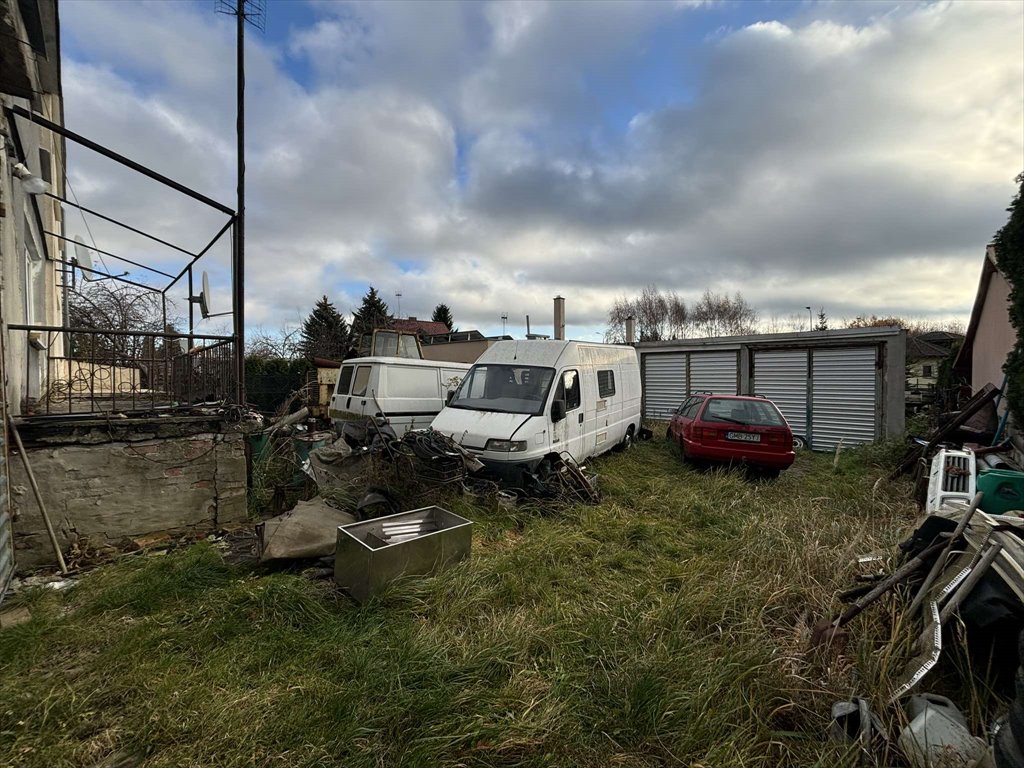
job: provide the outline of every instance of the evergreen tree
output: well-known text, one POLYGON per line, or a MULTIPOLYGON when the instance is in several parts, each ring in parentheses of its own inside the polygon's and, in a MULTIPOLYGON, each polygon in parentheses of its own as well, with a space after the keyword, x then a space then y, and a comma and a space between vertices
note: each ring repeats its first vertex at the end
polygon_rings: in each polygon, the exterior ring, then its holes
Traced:
POLYGON ((819 307, 818 320, 814 330, 819 331, 823 331, 828 330, 828 319, 823 307, 819 307))
POLYGON ((447 304, 443 303, 439 303, 433 310, 432 321, 444 323, 450 332, 456 331, 451 311, 447 304))
POLYGON ((391 328, 394 320, 386 303, 382 300, 374 287, 370 286, 368 291, 362 300, 360 307, 354 312, 351 330, 353 346, 358 348, 363 335, 370 334, 374 329, 391 328))
POLYGON ((319 357, 335 360, 343 359, 348 349, 350 333, 348 325, 343 317, 325 295, 316 304, 312 312, 303 323, 300 342, 298 346, 301 354, 308 358, 319 357))
POLYGON ((999 269, 1010 284, 1009 311, 1011 321, 1017 332, 1017 340, 1003 367, 1007 377, 1006 400, 1016 425, 1024 424, 1024 172, 1015 179, 1020 187, 1009 208, 1010 218, 994 237, 996 263, 999 269))

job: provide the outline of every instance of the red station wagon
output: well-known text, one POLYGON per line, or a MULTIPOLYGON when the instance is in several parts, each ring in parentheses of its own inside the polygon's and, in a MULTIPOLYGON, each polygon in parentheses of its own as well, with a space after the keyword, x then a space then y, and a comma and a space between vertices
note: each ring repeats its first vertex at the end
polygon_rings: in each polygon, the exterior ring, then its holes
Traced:
POLYGON ((720 395, 709 393, 699 393, 691 396, 680 406, 670 423, 667 438, 680 446, 686 459, 705 461, 742 463, 760 469, 769 476, 777 476, 782 470, 791 466, 795 459, 793 434, 784 417, 774 403, 764 397, 720 395))

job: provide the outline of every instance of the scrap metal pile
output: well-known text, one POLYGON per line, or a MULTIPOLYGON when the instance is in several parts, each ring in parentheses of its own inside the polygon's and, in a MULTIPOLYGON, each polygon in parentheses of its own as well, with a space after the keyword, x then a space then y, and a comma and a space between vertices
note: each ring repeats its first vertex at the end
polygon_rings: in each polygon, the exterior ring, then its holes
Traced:
MULTIPOLYGON (((256 437, 261 441, 253 453, 277 459, 289 456, 295 471, 285 478, 292 489, 305 487, 310 479, 316 486, 317 496, 257 526, 259 555, 265 561, 329 556, 334 552, 336 526, 349 522, 367 521, 423 504, 425 499, 455 489, 475 498, 493 496, 499 505, 507 506, 525 498, 593 503, 600 501, 595 476, 587 473, 568 453, 558 456, 540 473, 523 472, 521 483, 512 484, 488 474, 483 463, 447 436, 432 429, 408 431, 399 438, 385 421, 369 420, 345 423, 339 438, 334 432, 311 431, 302 424, 308 413, 304 410, 280 419, 256 437)), ((254 461, 254 477, 262 476, 254 461)), ((273 498, 284 496, 278 487, 273 498)))
POLYGON ((894 678, 887 706, 903 705, 906 725, 892 742, 863 698, 837 703, 833 710, 833 736, 857 742, 865 765, 900 754, 913 767, 945 766, 1024 768, 1024 639, 1024 471, 1015 463, 1012 444, 1000 440, 1005 421, 995 420, 997 390, 989 385, 931 435, 908 450, 896 473, 913 473, 918 502, 925 516, 909 539, 900 545, 902 563, 890 576, 879 575, 840 596, 851 603, 838 617, 816 624, 810 641, 817 647, 845 640, 848 622, 885 594, 896 591, 905 601, 898 627, 911 627, 915 638, 908 662, 894 678), (955 639, 960 642, 986 682, 1013 700, 1007 713, 988 727, 982 737, 972 731, 951 700, 921 691, 955 639))

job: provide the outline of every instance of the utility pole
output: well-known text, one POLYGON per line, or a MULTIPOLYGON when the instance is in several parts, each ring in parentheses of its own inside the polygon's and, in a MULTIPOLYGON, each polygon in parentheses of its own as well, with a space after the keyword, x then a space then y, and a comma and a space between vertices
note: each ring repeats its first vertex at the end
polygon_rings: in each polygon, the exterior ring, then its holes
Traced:
POLYGON ((237 200, 233 242, 232 302, 236 368, 236 391, 239 404, 244 405, 246 401, 244 352, 245 348, 245 319, 244 314, 245 278, 245 64, 244 47, 246 22, 261 31, 265 28, 266 0, 218 0, 216 8, 217 12, 236 16, 236 86, 237 200))

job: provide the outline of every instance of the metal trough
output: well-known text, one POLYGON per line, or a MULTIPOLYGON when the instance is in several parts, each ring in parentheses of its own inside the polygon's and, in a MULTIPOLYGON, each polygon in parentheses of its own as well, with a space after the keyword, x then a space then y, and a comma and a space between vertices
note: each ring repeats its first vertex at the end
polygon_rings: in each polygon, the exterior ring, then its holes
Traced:
POLYGON ((335 581, 360 602, 364 602, 383 588, 390 581, 402 575, 424 575, 469 556, 472 537, 472 522, 437 506, 432 506, 338 527, 335 561, 335 581))

